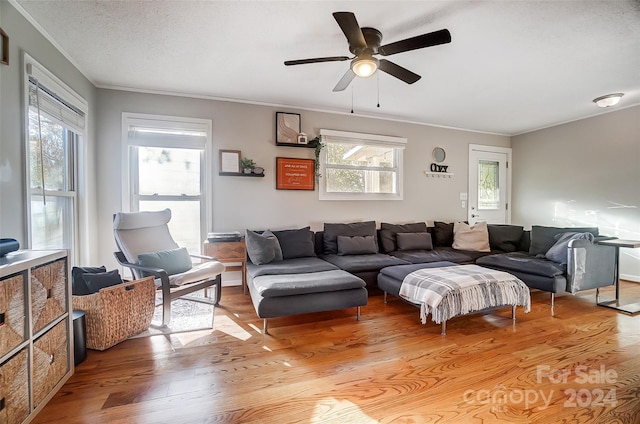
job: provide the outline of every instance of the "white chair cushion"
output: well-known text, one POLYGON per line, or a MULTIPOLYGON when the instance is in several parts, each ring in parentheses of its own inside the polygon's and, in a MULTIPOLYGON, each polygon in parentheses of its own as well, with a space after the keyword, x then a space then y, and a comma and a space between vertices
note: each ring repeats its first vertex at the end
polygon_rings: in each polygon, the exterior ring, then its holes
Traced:
POLYGON ((193 268, 186 272, 169 276, 170 284, 178 286, 190 283, 201 281, 208 279, 213 278, 224 271, 225 267, 222 263, 215 261, 210 261, 199 264, 195 264, 193 268))

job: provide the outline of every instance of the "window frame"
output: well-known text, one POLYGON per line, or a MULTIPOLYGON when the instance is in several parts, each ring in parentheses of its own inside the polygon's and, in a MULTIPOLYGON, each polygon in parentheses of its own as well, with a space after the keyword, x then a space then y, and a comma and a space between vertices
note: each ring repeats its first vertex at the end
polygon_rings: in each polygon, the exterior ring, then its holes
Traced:
POLYGON ((86 100, 27 53, 23 55, 23 91, 24 105, 23 114, 24 124, 25 182, 26 194, 25 205, 27 239, 26 248, 33 249, 32 198, 44 194, 45 198, 70 198, 72 202, 71 208, 71 216, 64 217, 71 220, 70 230, 72 234, 62 234, 71 246, 59 247, 69 251, 68 256, 73 264, 86 259, 89 255, 85 240, 80 234, 88 230, 88 222, 82 211, 86 210, 86 187, 82 182, 84 177, 85 155, 87 141, 89 114, 89 108, 86 100), (76 109, 82 116, 82 121, 76 121, 76 125, 61 120, 48 114, 45 110, 41 110, 41 114, 59 124, 73 135, 65 154, 70 156, 67 172, 70 186, 68 190, 48 190, 44 187, 35 189, 31 187, 30 138, 30 119, 29 115, 30 107, 29 95, 30 89, 29 76, 34 76, 38 82, 57 97, 61 103, 76 109))
MULTIPOLYGON (((200 131, 206 133, 204 147, 200 155, 200 179, 201 191, 199 195, 162 195, 163 200, 200 200, 200 242, 198 246, 202 250, 202 241, 206 239, 213 221, 212 202, 212 167, 211 163, 212 153, 212 121, 208 119, 149 114, 122 112, 122 164, 123 168, 122 191, 122 211, 137 212, 137 203, 133 197, 137 197, 138 201, 153 200, 151 196, 136 194, 136 181, 131 173, 137 168, 137 150, 132 149, 133 145, 129 143, 129 127, 134 126, 191 131, 200 131)), ((154 147, 185 148, 194 148, 193 145, 182 145, 169 143, 150 146, 154 147)))
POLYGON ((403 176, 404 172, 403 159, 403 155, 407 142, 406 138, 373 134, 359 133, 322 129, 320 130, 321 142, 325 145, 321 150, 319 159, 320 163, 319 170, 321 176, 319 179, 319 200, 403 200, 403 176), (388 170, 395 172, 396 186, 396 193, 367 193, 355 192, 343 193, 327 192, 327 168, 341 169, 368 170, 366 169, 379 170, 378 168, 373 168, 360 166, 351 166, 347 165, 333 166, 327 164, 327 143, 356 143, 368 146, 380 146, 393 148, 395 151, 396 167, 388 170))

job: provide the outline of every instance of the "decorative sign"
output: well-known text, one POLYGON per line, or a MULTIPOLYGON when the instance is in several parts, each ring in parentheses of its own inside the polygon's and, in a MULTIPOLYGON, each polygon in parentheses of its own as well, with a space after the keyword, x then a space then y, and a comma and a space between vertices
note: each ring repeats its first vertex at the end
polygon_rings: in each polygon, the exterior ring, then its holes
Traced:
POLYGON ((315 160, 311 159, 304 159, 276 157, 276 189, 289 190, 315 190, 315 160))
POLYGON ((431 163, 431 164, 430 168, 431 172, 441 172, 446 173, 448 168, 448 166, 446 165, 440 165, 436 163, 431 163))

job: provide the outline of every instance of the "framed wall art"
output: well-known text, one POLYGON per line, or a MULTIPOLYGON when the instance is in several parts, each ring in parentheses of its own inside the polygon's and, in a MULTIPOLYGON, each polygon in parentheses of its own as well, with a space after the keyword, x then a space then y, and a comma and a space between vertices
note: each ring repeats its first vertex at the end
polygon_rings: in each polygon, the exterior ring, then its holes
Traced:
POLYGON ((220 173, 240 173, 241 171, 240 166, 241 150, 222 150, 222 148, 219 152, 219 167, 220 173))
POLYGON ((300 159, 296 158, 276 157, 276 189, 281 190, 307 190, 311 191, 315 190, 315 160, 311 159, 300 159))
POLYGON ((276 112, 276 145, 298 145, 298 136, 301 131, 301 123, 300 114, 280 112, 276 112))

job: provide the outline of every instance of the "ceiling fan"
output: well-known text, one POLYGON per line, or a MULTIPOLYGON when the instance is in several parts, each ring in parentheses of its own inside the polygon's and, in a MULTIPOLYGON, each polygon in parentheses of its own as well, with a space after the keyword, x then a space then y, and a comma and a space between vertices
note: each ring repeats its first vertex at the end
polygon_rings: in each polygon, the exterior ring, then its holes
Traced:
POLYGON ((353 12, 333 12, 334 17, 347 39, 350 51, 355 57, 341 56, 336 56, 284 61, 285 66, 315 63, 352 60, 350 67, 334 88, 334 92, 345 90, 356 76, 367 77, 375 73, 377 69, 389 74, 411 85, 422 77, 388 60, 374 57, 376 55, 388 56, 404 52, 452 42, 450 32, 446 29, 424 34, 381 46, 382 34, 378 29, 367 27, 360 27, 353 12))

